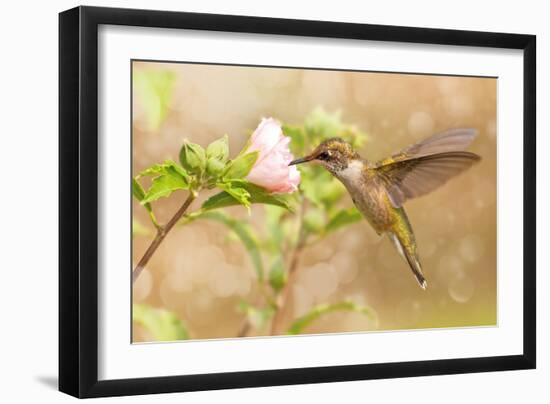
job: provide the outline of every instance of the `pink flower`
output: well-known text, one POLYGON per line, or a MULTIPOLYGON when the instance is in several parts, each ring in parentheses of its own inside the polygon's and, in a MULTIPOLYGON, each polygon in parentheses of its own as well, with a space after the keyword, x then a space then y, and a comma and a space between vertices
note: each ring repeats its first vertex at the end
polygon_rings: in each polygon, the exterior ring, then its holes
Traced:
POLYGON ((249 181, 264 188, 273 193, 291 193, 297 190, 297 187, 300 182, 300 174, 296 167, 288 165, 294 158, 288 147, 291 138, 284 135, 280 124, 272 118, 264 118, 251 136, 251 142, 248 152, 259 151, 259 155, 254 165, 246 178, 249 181))

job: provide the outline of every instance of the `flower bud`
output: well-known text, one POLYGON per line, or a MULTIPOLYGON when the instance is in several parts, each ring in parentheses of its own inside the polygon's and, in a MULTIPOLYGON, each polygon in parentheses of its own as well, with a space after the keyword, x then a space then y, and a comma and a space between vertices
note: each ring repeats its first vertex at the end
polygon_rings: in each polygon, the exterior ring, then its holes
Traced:
POLYGON ((203 173, 206 167, 206 155, 204 149, 199 145, 185 141, 181 149, 179 157, 181 164, 187 172, 195 175, 199 175, 203 173))
POLYGON ((228 140, 228 136, 224 135, 223 137, 213 142, 207 147, 206 151, 206 155, 207 159, 214 158, 224 163, 227 161, 229 154, 228 140))
POLYGON ((223 137, 213 142, 207 147, 206 152, 206 160, 207 158, 206 169, 207 173, 211 176, 217 177, 223 170, 227 161, 229 155, 228 138, 226 134, 223 137))
POLYGON ((220 175, 223 171, 225 167, 225 164, 219 160, 218 160, 214 158, 208 158, 206 166, 206 170, 207 174, 213 177, 216 177, 220 175))

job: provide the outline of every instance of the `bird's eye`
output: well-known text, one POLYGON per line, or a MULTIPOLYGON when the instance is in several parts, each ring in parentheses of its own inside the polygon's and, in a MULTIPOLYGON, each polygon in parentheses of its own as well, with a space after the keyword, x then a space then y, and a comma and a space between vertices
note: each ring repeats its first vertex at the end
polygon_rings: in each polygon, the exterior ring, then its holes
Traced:
POLYGON ((330 156, 330 154, 326 151, 324 152, 322 152, 318 157, 318 159, 323 160, 327 160, 330 156))

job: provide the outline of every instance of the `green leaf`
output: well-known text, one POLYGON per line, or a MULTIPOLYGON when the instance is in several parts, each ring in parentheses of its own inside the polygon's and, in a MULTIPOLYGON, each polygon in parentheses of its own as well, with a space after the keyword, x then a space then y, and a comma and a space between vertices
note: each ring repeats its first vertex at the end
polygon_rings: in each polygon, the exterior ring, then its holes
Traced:
POLYGON ((332 175, 320 167, 301 167, 302 178, 300 188, 307 199, 318 207, 324 207, 329 209, 335 205, 345 194, 345 188, 341 183, 332 177, 332 175))
POLYGON ((197 144, 185 141, 180 151, 179 158, 181 164, 184 169, 188 172, 200 176, 204 171, 206 167, 206 152, 201 146, 197 144))
POLYGON ((274 313, 273 307, 269 306, 262 308, 257 307, 250 304, 242 300, 239 305, 239 310, 245 314, 248 318, 250 322, 255 329, 260 330, 264 329, 268 324, 270 320, 274 313))
POLYGON ((227 179, 242 179, 247 176, 250 171, 258 158, 259 152, 255 150, 255 152, 246 153, 239 156, 234 160, 229 163, 223 177, 227 179))
POLYGON ((321 186, 312 181, 308 181, 306 178, 302 177, 302 180, 300 184, 300 188, 305 198, 311 202, 314 206, 321 207, 323 206, 322 201, 318 198, 317 191, 317 187, 321 186))
POLYGON ((283 215, 287 212, 285 209, 272 205, 265 205, 264 208, 266 217, 265 218, 265 226, 266 230, 264 234, 265 246, 271 253, 276 254, 274 253, 280 254, 284 238, 284 232, 282 224, 284 224, 283 220, 283 215))
POLYGON ((305 118, 304 127, 309 137, 319 140, 323 140, 335 136, 339 133, 343 126, 341 119, 341 112, 337 111, 333 113, 326 112, 323 108, 320 107, 315 109, 305 118))
POLYGON ((332 304, 324 304, 316 306, 306 314, 293 322, 287 332, 289 334, 295 335, 300 334, 317 319, 326 314, 337 311, 346 311, 357 312, 365 315, 375 322, 377 317, 374 311, 370 307, 358 305, 352 302, 345 301, 332 304))
POLYGON ((324 205, 322 198, 323 188, 332 181, 332 176, 323 168, 319 166, 308 165, 303 165, 299 168, 301 172, 301 181, 299 187, 305 197, 313 204, 318 207, 322 208, 324 205))
POLYGON ((155 176, 167 174, 174 171, 186 179, 186 181, 189 181, 189 174, 179 165, 172 160, 165 160, 164 162, 159 164, 155 164, 139 173, 138 177, 149 176, 155 176))
POLYGON ((362 147, 366 143, 368 139, 368 135, 360 130, 355 126, 349 125, 343 129, 339 134, 339 136, 351 143, 352 146, 357 149, 362 147))
POLYGON ((284 267, 284 263, 282 258, 283 257, 279 255, 275 260, 272 265, 269 272, 269 282, 271 286, 274 290, 278 292, 285 286, 287 279, 287 275, 284 267))
POLYGON ((172 341, 189 339, 189 334, 183 322, 177 317, 175 313, 160 309, 154 308, 144 304, 133 304, 132 317, 134 321, 142 326, 152 334, 157 341, 172 341))
POLYGON ((172 98, 176 75, 171 71, 163 70, 135 69, 133 72, 133 88, 140 103, 143 107, 148 130, 154 131, 158 130, 168 114, 170 102, 172 98))
POLYGON ((134 197, 140 202, 143 200, 145 193, 140 183, 134 178, 132 178, 132 192, 134 197))
POLYGON ((283 128, 283 133, 291 138, 291 142, 290 142, 289 146, 293 154, 297 156, 302 156, 305 152, 305 134, 302 128, 298 126, 287 125, 283 125, 282 130, 283 128))
POLYGON ((237 220, 230 217, 221 212, 208 211, 210 212, 203 212, 196 216, 192 217, 193 220, 199 219, 203 219, 216 221, 225 225, 238 236, 248 253, 252 262, 259 281, 262 282, 264 277, 263 270, 263 265, 257 240, 249 224, 240 220, 237 220))
POLYGON ((311 233, 319 233, 323 230, 325 223, 325 216, 323 210, 314 207, 310 207, 307 211, 304 216, 304 226, 307 231, 311 233))
MULTIPOLYGON (((258 186, 244 181, 239 183, 238 187, 245 189, 250 194, 249 201, 250 204, 265 204, 278 206, 292 212, 294 211, 295 199, 292 195, 280 194, 272 194, 258 186)), ((229 193, 225 191, 222 192, 214 195, 205 201, 202 206, 202 209, 206 210, 210 210, 232 206, 239 205, 242 203, 229 193)))
POLYGON ((362 214, 355 208, 350 208, 338 211, 329 221, 325 229, 327 233, 335 231, 347 225, 355 223, 362 220, 363 218, 362 214))
POLYGON ((241 204, 247 207, 250 207, 250 194, 245 188, 240 186, 238 181, 234 183, 230 182, 225 183, 217 183, 216 185, 227 193, 233 198, 241 204))
POLYGON ((163 175, 158 177, 153 180, 152 184, 144 198, 142 204, 148 203, 156 200, 162 197, 167 197, 173 192, 177 190, 181 190, 188 189, 189 185, 180 177, 179 178, 174 176, 167 175, 163 175))
POLYGON ((143 171, 140 175, 145 176, 156 176, 153 180, 151 186, 142 198, 141 203, 145 204, 170 195, 174 191, 181 189, 189 189, 189 177, 186 171, 174 162, 169 160, 168 160, 161 164, 155 165, 143 171))
MULTIPOLYGON (((136 178, 132 178, 132 192, 134 197, 140 202, 142 202, 145 196, 145 192, 143 188, 136 178)), ((152 208, 150 204, 151 203, 144 203, 143 205, 146 209, 147 211, 152 212, 152 208)))
POLYGON ((165 163, 156 164, 146 169, 145 169, 139 173, 138 177, 151 176, 155 176, 166 173, 165 172, 167 162, 163 162, 165 163))
POLYGON ((345 193, 345 188, 342 183, 332 177, 329 173, 325 171, 323 175, 319 176, 317 180, 321 184, 319 185, 316 193, 319 200, 324 206, 328 208, 330 207, 340 200, 345 193))
POLYGON ((304 128, 306 135, 306 140, 313 146, 328 138, 337 136, 342 138, 357 148, 361 147, 367 139, 367 135, 354 126, 342 122, 340 111, 330 113, 321 108, 316 108, 307 116, 304 122, 304 128))

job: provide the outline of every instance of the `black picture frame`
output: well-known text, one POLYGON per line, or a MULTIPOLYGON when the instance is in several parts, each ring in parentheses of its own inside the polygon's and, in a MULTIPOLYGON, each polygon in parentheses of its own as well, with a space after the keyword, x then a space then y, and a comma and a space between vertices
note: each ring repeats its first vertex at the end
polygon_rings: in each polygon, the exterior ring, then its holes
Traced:
POLYGON ((96 397, 313 383, 494 371, 536 368, 536 152, 536 36, 528 35, 403 27, 346 23, 128 9, 77 7, 59 14, 59 290, 59 390, 77 397, 96 397), (272 370, 99 381, 98 376, 98 74, 98 28, 101 24, 316 37, 497 48, 521 49, 524 61, 523 126, 524 153, 523 158, 523 232, 523 355, 490 357, 272 370))

